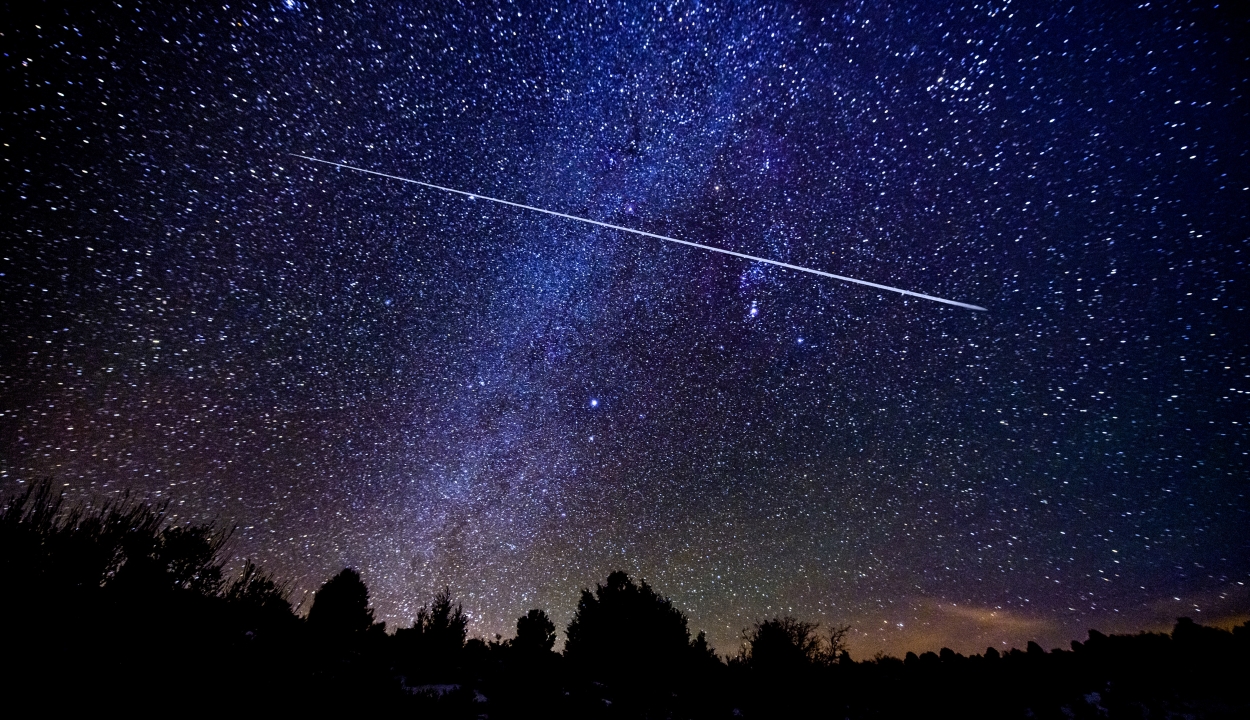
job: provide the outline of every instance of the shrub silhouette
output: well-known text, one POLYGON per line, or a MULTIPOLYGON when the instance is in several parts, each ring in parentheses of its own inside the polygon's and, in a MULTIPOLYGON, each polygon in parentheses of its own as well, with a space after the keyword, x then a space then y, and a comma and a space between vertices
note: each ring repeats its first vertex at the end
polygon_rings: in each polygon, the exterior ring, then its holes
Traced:
POLYGON ((248 560, 239 576, 225 586, 223 597, 239 608, 251 614, 275 618, 285 618, 292 615, 289 599, 289 587, 276 581, 252 562, 248 560))
POLYGON ((4 680, 28 694, 63 692, 59 685, 74 686, 73 698, 99 703, 137 693, 150 700, 195 696, 223 684, 235 684, 242 700, 254 691, 237 682, 244 676, 264 677, 271 688, 289 687, 291 678, 283 673, 291 665, 271 661, 279 646, 247 640, 261 636, 288 644, 298 624, 282 589, 248 563, 240 577, 228 580, 223 552, 231 533, 206 525, 177 526, 166 522, 163 505, 149 505, 125 495, 93 504, 69 505, 47 480, 29 485, 0 507, 0 608, 7 653, 25 661, 4 680))
POLYGON ((50 480, 29 485, 0 510, 0 541, 7 550, 0 559, 5 576, 22 579, 19 585, 28 592, 93 593, 101 590, 124 591, 159 591, 181 589, 202 595, 214 595, 222 588, 222 551, 231 533, 206 526, 165 526, 163 505, 154 507, 123 495, 93 509, 82 505, 66 508, 63 497, 53 489, 50 480))

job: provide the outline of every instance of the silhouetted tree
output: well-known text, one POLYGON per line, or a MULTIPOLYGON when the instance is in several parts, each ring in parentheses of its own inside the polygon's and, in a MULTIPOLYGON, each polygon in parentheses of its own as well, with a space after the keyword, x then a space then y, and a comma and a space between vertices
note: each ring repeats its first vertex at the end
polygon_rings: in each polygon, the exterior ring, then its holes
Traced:
POLYGON ((686 617, 672 605, 671 601, 657 594, 645 581, 640 585, 636 584, 622 570, 610 573, 606 583, 597 586, 595 593, 583 589, 576 612, 567 629, 566 657, 593 670, 609 674, 636 669, 657 662, 669 664, 685 655, 689 647, 689 634, 686 617))
POLYGON ((821 660, 820 639, 816 632, 818 624, 803 622, 791 617, 783 617, 756 623, 746 635, 744 647, 741 652, 742 659, 753 669, 771 672, 792 673, 821 660))
POLYGON ((703 662, 720 663, 720 660, 714 649, 709 643, 705 632, 701 630, 691 644, 691 648, 696 662, 703 661, 703 662))
POLYGON ((226 689, 240 707, 308 710, 446 717, 775 717, 917 717, 938 714, 972 718, 1027 717, 1250 717, 1250 623, 1228 631, 1180 618, 1170 634, 1105 635, 1091 629, 1088 639, 1048 653, 1036 642, 1002 653, 992 647, 970 658, 950 649, 854 663, 844 649, 846 626, 822 634, 818 625, 787 617, 761 621, 745 632, 743 649, 726 667, 701 633, 691 641, 686 618, 666 597, 618 572, 580 598, 563 655, 554 654, 555 626, 539 608, 518 618, 515 640, 466 640, 468 618, 446 588, 417 614, 413 626, 388 637, 370 609, 368 589, 354 570, 343 570, 317 592, 306 623, 294 616, 284 588, 249 561, 234 575, 223 561, 229 533, 206 525, 173 525, 160 507, 123 497, 70 507, 49 481, 30 485, 0 503, 0 633, 10 665, 0 677, 0 690, 16 698, 81 698, 95 712, 115 701, 184 707, 226 689))
POLYGON ((834 627, 826 640, 818 633, 819 623, 807 623, 788 616, 757 623, 748 631, 744 631, 744 644, 739 656, 741 661, 754 669, 770 672, 788 673, 811 667, 824 666, 841 661, 850 662, 843 642, 850 626, 834 627))
POLYGON ((493 672, 485 687, 485 693, 491 700, 489 716, 493 718, 530 717, 539 712, 547 717, 560 716, 559 708, 564 705, 565 697, 560 656, 552 651, 556 638, 554 625, 544 610, 534 609, 518 618, 516 638, 502 642, 498 635, 493 643, 468 640, 465 656, 475 655, 474 647, 480 646, 494 662, 491 666, 493 672))
POLYGON ((620 703, 650 705, 668 702, 674 691, 697 664, 701 654, 706 658, 706 638, 702 647, 692 646, 686 618, 668 599, 658 594, 645 581, 637 585, 621 570, 610 574, 605 584, 597 585, 595 593, 583 589, 577 609, 566 631, 565 659, 570 667, 592 681, 602 683, 620 703))
POLYGON ((458 603, 453 606, 449 588, 445 588, 438 593, 428 609, 424 606, 420 609, 412 627, 404 632, 418 634, 421 638, 423 643, 437 654, 450 655, 460 651, 466 642, 468 620, 463 611, 462 605, 458 603))
POLYGON ((321 586, 314 597, 314 602, 308 613, 308 623, 311 628, 327 637, 345 638, 364 633, 374 624, 374 612, 369 606, 369 592, 358 572, 351 568, 345 568, 321 586))
POLYGON ((512 645, 515 649, 525 655, 537 655, 551 652, 556 639, 555 627, 545 612, 540 609, 531 609, 526 615, 519 617, 516 624, 517 633, 512 645))
POLYGON ((455 678, 460 669, 461 657, 466 642, 468 618, 459 603, 453 605, 449 588, 444 588, 434 599, 430 606, 422 606, 410 628, 402 628, 396 631, 394 638, 397 656, 397 665, 410 684, 420 681, 447 680, 455 678))

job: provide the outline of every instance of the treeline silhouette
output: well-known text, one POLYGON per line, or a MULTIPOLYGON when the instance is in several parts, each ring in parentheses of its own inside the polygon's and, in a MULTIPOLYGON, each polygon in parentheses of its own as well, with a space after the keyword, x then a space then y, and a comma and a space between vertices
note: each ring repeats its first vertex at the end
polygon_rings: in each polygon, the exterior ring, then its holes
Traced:
POLYGON ((346 568, 322 585, 304 618, 291 607, 288 589, 249 562, 233 574, 226 569, 228 531, 206 525, 175 525, 165 521, 165 509, 129 497, 68 507, 50 482, 39 482, 5 501, 0 513, 0 608, 6 669, 0 676, 9 706, 57 712, 114 708, 140 713, 387 712, 446 718, 578 717, 667 718, 797 717, 859 718, 958 715, 966 717, 1250 717, 1250 624, 1228 632, 1180 619, 1171 634, 1105 635, 1093 631, 1069 650, 1045 651, 1034 642, 1021 650, 965 656, 951 651, 853 661, 845 649, 846 626, 829 629, 788 617, 764 620, 743 631, 743 646, 730 656, 717 656, 701 632, 692 637, 686 615, 649 585, 616 571, 594 589, 582 592, 561 653, 554 650, 558 630, 543 609, 532 609, 517 619, 515 638, 467 638, 467 617, 446 589, 418 612, 411 625, 389 633, 370 608, 368 589, 356 571, 346 568))

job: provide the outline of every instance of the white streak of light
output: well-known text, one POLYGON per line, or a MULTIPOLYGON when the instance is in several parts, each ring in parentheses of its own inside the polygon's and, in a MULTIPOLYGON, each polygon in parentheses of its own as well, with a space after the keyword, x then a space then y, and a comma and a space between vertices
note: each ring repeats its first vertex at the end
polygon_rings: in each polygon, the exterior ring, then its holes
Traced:
POLYGON ((480 199, 628 233, 692 247, 829 278, 977 311, 987 311, 983 307, 867 281, 728 250, 629 228, 491 197, 344 164, 292 153, 292 156, 323 164, 364 173, 452 193, 475 199, 480 199))

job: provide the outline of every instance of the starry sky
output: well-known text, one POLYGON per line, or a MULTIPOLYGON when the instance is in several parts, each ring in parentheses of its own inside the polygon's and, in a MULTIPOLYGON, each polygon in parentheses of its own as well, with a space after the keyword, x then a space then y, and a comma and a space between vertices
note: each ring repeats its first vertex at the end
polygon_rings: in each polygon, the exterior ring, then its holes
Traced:
POLYGON ((1204 3, 851 3, 839 6, 728 3, 346 3, 284 3, 46 7, 4 20, 0 288, 0 491, 48 476, 76 499, 130 492, 167 503, 174 519, 238 525, 232 548, 294 584, 297 601, 345 564, 361 569, 380 618, 404 625, 445 584, 465 604, 473 636, 511 635, 518 614, 542 606, 563 626, 583 588, 622 568, 670 596, 722 653, 736 651, 744 626, 775 614, 853 626, 852 654, 1066 644, 1092 627, 1115 632, 1167 627, 1179 615, 1224 624, 1250 615, 1248 290, 1250 73, 1247 18, 1204 3), (987 307, 969 311, 308 162, 299 153, 987 307))

